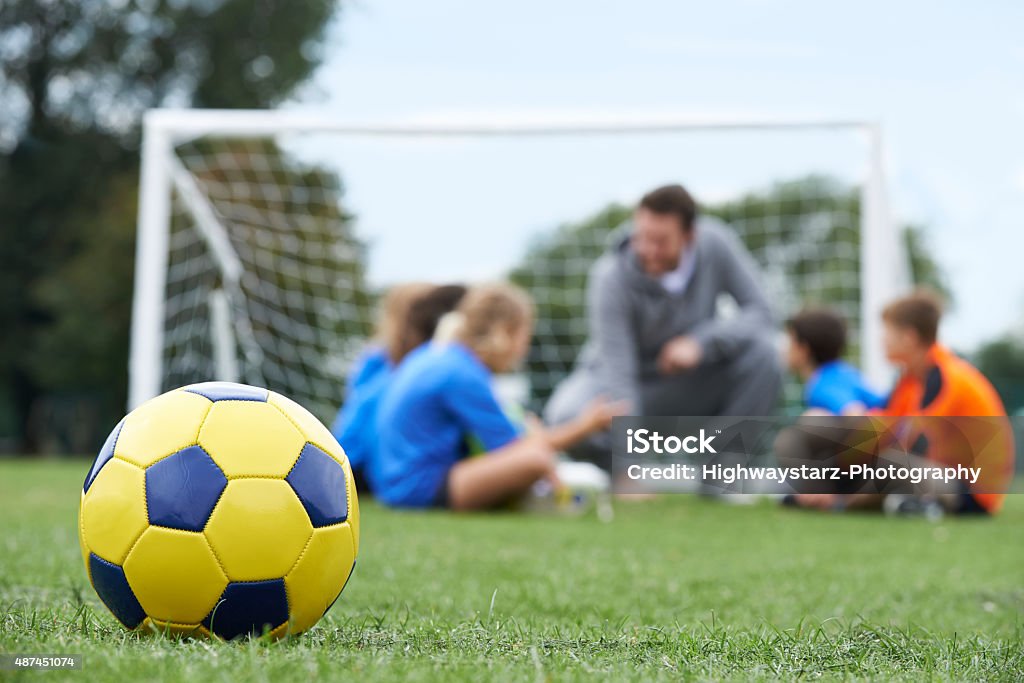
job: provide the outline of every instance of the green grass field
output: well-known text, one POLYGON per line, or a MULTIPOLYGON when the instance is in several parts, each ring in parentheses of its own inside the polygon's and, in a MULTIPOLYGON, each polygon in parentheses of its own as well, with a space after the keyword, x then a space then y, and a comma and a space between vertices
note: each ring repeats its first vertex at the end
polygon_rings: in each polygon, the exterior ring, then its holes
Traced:
POLYGON ((1024 495, 1013 495, 997 520, 893 520, 870 516, 830 516, 780 509, 774 506, 734 507, 692 497, 670 496, 653 501, 617 505, 613 523, 584 519, 393 512, 364 502, 361 557, 344 595, 317 628, 305 635, 278 643, 183 641, 126 633, 107 612, 87 583, 75 532, 78 493, 87 461, 0 461, 0 653, 84 654, 84 671, 40 674, 85 680, 361 680, 574 680, 594 677, 657 679, 845 678, 985 680, 1024 679, 1024 495))

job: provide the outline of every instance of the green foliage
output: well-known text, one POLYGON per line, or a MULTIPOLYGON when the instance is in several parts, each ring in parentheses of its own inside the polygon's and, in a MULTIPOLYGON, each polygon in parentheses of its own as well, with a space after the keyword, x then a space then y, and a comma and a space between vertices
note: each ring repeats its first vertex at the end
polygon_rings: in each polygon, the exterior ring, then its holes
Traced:
POLYGON ((1018 680, 1024 667, 1024 591, 1021 586, 1023 497, 1011 495, 1001 516, 994 519, 894 520, 879 515, 810 513, 766 505, 737 507, 682 494, 617 505, 615 520, 497 514, 403 513, 362 500, 362 548, 357 567, 341 598, 311 633, 279 643, 183 641, 124 632, 89 587, 77 544, 75 510, 87 463, 0 462, 0 512, 5 524, 5 551, 0 556, 0 652, 85 654, 83 677, 90 681, 370 680, 374 681, 531 680, 1018 680))
POLYGON ((1008 335, 983 344, 973 358, 979 370, 989 378, 1000 394, 1009 412, 1021 412, 1024 408, 1024 343, 1016 335, 1008 335))
POLYGON ((941 295, 945 301, 953 305, 956 303, 942 267, 931 256, 931 248, 927 240, 927 229, 922 226, 911 224, 904 227, 903 232, 912 275, 912 281, 917 285, 931 289, 941 295))
POLYGON ((337 0, 307 0, 301 3, 272 0, 128 0, 5 0, 0 6, 0 66, 3 76, 0 92, 11 111, 0 119, 0 139, 20 141, 25 137, 85 130, 129 138, 136 136, 138 120, 145 109, 169 103, 186 106, 234 108, 265 107, 279 103, 307 78, 320 62, 325 29, 337 7, 337 0), (27 104, 28 112, 20 111, 19 102, 27 104))
POLYGON ((107 406, 93 433, 84 428, 72 449, 92 449, 124 406, 136 206, 138 124, 143 111, 152 106, 265 107, 279 103, 308 78, 320 61, 325 29, 339 1, 225 0, 6 0, 0 2, 0 201, 0 326, 0 405, 11 404, 17 414, 1 423, 14 424, 20 433, 1 435, 15 438, 20 449, 35 450, 49 425, 33 418, 49 397, 73 391, 107 406))
POLYGON ((134 211, 136 184, 128 173, 112 177, 106 184, 106 197, 94 214, 85 216, 79 230, 87 237, 55 267, 52 276, 38 279, 26 294, 31 302, 43 310, 55 312, 44 334, 38 335, 36 345, 21 352, 33 374, 45 388, 69 387, 79 389, 110 386, 125 381, 125 361, 128 351, 126 338, 123 332, 129 324, 129 309, 124 303, 129 298, 134 256, 132 234, 121 229, 118 220, 134 211))

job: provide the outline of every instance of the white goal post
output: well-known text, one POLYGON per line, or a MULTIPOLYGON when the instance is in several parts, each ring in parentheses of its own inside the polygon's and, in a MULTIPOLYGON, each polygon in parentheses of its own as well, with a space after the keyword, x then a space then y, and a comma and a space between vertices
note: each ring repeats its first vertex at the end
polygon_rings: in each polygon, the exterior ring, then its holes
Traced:
MULTIPOLYGON (((367 138, 551 138, 635 136, 683 133, 689 131, 785 131, 846 130, 860 133, 867 141, 860 191, 859 285, 860 334, 863 339, 881 339, 879 313, 887 300, 910 284, 909 262, 899 230, 890 217, 884 174, 882 132, 879 123, 853 120, 636 120, 567 123, 558 121, 514 125, 484 121, 456 125, 364 124, 341 121, 331 116, 285 111, 207 110, 154 109, 146 113, 143 126, 136 260, 129 367, 129 409, 164 391, 167 320, 166 302, 174 199, 186 207, 196 234, 219 272, 217 289, 208 295, 208 325, 212 339, 210 353, 217 378, 241 380, 238 356, 259 356, 261 349, 236 338, 238 327, 245 328, 251 321, 232 317, 231 301, 245 269, 218 214, 217 209, 178 158, 177 147, 205 137, 238 140, 310 133, 367 138)), ((878 342, 859 344, 860 364, 871 379, 880 384, 890 377, 878 342)))

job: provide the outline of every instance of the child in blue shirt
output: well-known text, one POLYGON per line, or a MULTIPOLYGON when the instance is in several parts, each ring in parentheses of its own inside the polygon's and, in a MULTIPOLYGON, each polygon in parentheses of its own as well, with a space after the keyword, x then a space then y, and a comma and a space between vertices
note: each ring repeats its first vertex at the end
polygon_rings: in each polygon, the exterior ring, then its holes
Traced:
POLYGON ((510 284, 494 284, 472 288, 459 305, 454 339, 448 343, 437 343, 417 349, 397 369, 382 396, 377 413, 378 450, 367 472, 374 495, 388 505, 407 507, 445 507, 461 510, 494 508, 526 492, 538 479, 553 478, 557 451, 607 427, 624 406, 598 400, 576 420, 556 428, 537 428, 522 434, 499 404, 492 387, 492 373, 508 371, 520 363, 529 349, 533 323, 533 305, 526 293, 510 284), (469 458, 471 442, 485 452, 469 458))
POLYGON ((379 333, 380 343, 367 349, 354 364, 347 388, 345 401, 332 426, 332 432, 345 450, 357 482, 358 487, 365 490, 366 469, 373 457, 378 439, 376 431, 376 415, 381 396, 391 380, 394 370, 411 351, 430 340, 441 317, 453 309, 465 293, 466 287, 459 285, 435 286, 414 284, 395 287, 385 299, 379 333))
POLYGON ((846 415, 862 413, 866 410, 885 405, 885 397, 869 386, 858 369, 839 359, 846 346, 846 327, 842 318, 831 310, 814 308, 802 311, 785 322, 789 340, 786 357, 788 368, 805 381, 804 394, 805 409, 820 414, 846 415))

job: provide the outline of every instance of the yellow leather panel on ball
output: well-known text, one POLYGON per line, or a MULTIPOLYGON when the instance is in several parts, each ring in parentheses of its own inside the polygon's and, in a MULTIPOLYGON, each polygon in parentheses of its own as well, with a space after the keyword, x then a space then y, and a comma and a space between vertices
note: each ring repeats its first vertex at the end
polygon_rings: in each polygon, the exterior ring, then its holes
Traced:
POLYGON ((352 530, 347 523, 316 529, 305 551, 285 578, 293 633, 305 631, 315 624, 342 588, 351 570, 355 557, 352 535, 352 530))
POLYGON ((202 533, 150 526, 125 560, 124 569, 129 585, 148 616, 153 619, 181 624, 198 624, 214 607, 227 585, 228 580, 202 533))
POLYGON ((138 407, 128 415, 117 439, 113 455, 143 468, 197 442, 200 426, 212 404, 208 399, 193 393, 177 390, 156 397, 138 407))
POLYGON ((313 530, 306 511, 287 482, 280 479, 237 479, 229 481, 204 530, 230 580, 235 581, 254 581, 283 578, 297 560, 313 530))
POLYGON ((144 472, 133 464, 112 458, 102 469, 85 495, 82 504, 81 524, 86 545, 89 550, 108 562, 120 565, 135 542, 148 525, 145 497, 144 472))
POLYGON ((252 401, 218 401, 209 412, 199 435, 199 443, 229 478, 250 476, 285 477, 297 460, 306 440, 299 430, 278 410, 268 403, 252 401))

